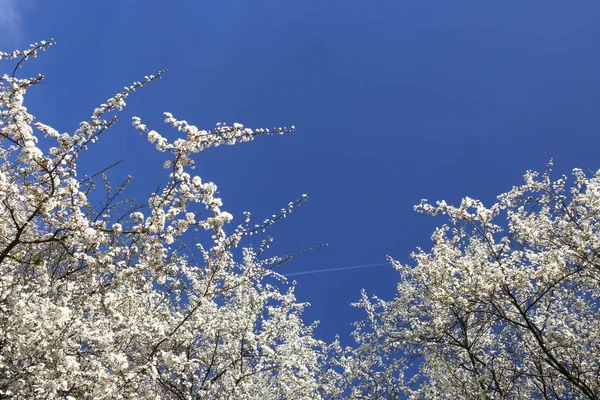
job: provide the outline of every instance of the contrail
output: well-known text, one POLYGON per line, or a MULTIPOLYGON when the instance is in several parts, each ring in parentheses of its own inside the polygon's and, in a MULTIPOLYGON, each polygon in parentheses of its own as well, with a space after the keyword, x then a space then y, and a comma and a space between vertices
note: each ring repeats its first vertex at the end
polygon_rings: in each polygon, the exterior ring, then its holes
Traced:
POLYGON ((339 271, 365 268, 379 266, 387 265, 391 265, 391 263, 387 262, 386 263, 368 264, 352 266, 325 269, 317 270, 313 270, 289 273, 285 274, 281 274, 287 277, 305 275, 312 274, 339 271))

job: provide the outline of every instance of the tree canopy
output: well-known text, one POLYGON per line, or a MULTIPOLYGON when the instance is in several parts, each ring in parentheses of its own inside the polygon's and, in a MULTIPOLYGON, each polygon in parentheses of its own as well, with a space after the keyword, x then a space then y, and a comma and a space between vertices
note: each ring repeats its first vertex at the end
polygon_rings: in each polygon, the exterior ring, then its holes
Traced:
POLYGON ((358 351, 377 355, 376 359, 381 363, 382 378, 377 387, 370 383, 362 389, 371 395, 383 397, 394 389, 403 388, 407 394, 420 398, 580 398, 597 399, 600 392, 600 260, 598 251, 600 243, 600 171, 589 178, 579 169, 573 171, 573 182, 569 185, 566 175, 553 181, 550 175, 551 164, 544 175, 529 171, 525 176, 525 183, 499 196, 496 203, 487 208, 478 200, 465 198, 457 208, 441 201, 434 206, 425 201, 416 207, 417 211, 433 215, 447 215, 449 222, 434 231, 431 251, 419 249, 412 255, 413 264, 405 265, 392 260, 400 275, 396 298, 390 302, 364 295, 358 304, 366 310, 368 318, 360 324, 355 334, 360 346, 358 351))
POLYGON ((389 259, 400 275, 396 295, 391 301, 364 294, 356 306, 365 310, 366 318, 356 324, 354 347, 320 341, 301 317, 305 304, 296 301, 294 287, 275 268, 293 257, 265 257, 271 238, 253 240, 249 237, 263 232, 305 200, 307 194, 257 225, 251 225, 249 212, 238 226, 226 229, 234 217, 224 210, 215 184, 193 174, 194 155, 210 147, 250 141, 259 136, 293 132, 295 128, 249 129, 238 123, 204 130, 165 112, 165 122, 182 136, 172 141, 133 116, 133 127, 168 157, 164 183, 141 205, 126 197, 127 180, 113 188, 107 175, 114 164, 88 176, 79 174, 78 162, 114 123, 130 94, 164 75, 159 72, 129 86, 99 106, 73 133, 62 133, 35 118, 24 105, 25 94, 45 77, 18 78, 19 65, 55 43, 51 40, 0 56, 16 63, 13 73, 0 77, 0 396, 21 398, 326 399, 473 398, 508 399, 600 398, 600 172, 588 175, 576 168, 572 180, 551 177, 551 163, 545 173, 527 172, 524 183, 503 194, 490 206, 466 197, 457 208, 441 201, 433 205, 425 200, 415 208, 418 212, 448 216, 449 222, 434 231, 432 250, 417 249, 408 265, 389 259), (192 232, 207 232, 206 238, 190 240, 192 232), (89 200, 100 193, 103 202, 93 205, 89 200))
MULTIPOLYGON (((250 129, 239 124, 219 125, 213 130, 202 130, 166 112, 165 122, 186 136, 171 142, 133 117, 133 126, 171 159, 165 163, 167 179, 160 189, 150 195, 146 204, 140 205, 122 199, 126 182, 112 189, 104 170, 89 176, 79 177, 77 162, 89 147, 118 120, 113 114, 123 108, 128 95, 163 75, 164 71, 148 76, 101 104, 74 133, 62 133, 35 119, 23 104, 26 91, 44 79, 42 75, 32 78, 17 78, 14 73, 0 78, 0 128, 1 142, 0 187, 0 393, 22 397, 113 398, 287 398, 318 397, 317 372, 322 345, 300 318, 304 305, 297 302, 292 287, 282 291, 272 268, 286 258, 263 258, 262 253, 270 242, 266 238, 257 248, 243 247, 236 258, 233 253, 243 239, 266 228, 298 205, 306 196, 259 225, 250 227, 250 215, 228 235, 224 227, 233 217, 223 209, 215 184, 190 173, 194 164, 191 155, 210 147, 248 141, 258 136, 290 132, 294 128, 250 129), (194 243, 197 249, 190 249, 183 236, 192 229, 210 232, 209 241, 194 243), (105 202, 99 207, 91 206, 88 200, 104 178, 105 202), (55 142, 51 148, 41 147, 38 134, 55 142)), ((0 54, 1 58, 16 59, 19 64, 52 45, 53 41, 37 43, 27 50, 0 54)))

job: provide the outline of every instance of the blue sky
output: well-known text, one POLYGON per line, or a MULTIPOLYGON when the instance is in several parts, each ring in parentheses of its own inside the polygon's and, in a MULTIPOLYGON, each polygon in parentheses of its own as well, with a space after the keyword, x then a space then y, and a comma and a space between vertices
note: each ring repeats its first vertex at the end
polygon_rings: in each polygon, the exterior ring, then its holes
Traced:
MULTIPOLYGON (((490 202, 500 193, 520 183, 526 169, 542 169, 554 157, 556 174, 568 173, 573 168, 600 169, 599 144, 600 110, 600 2, 590 0, 509 2, 396 0, 182 1, 70 1, 0 0, 0 48, 6 50, 53 37, 59 44, 22 69, 21 75, 44 73, 48 83, 32 89, 28 105, 40 120, 64 131, 71 131, 100 103, 130 83, 166 67, 171 71, 163 78, 131 97, 118 125, 91 150, 84 170, 125 158, 115 175, 130 173, 135 178, 128 193, 142 202, 164 177, 163 156, 130 127, 130 117, 135 114, 167 137, 176 135, 162 123, 163 110, 204 128, 212 128, 217 121, 240 122, 251 127, 297 126, 298 132, 281 137, 261 138, 249 144, 212 149, 197 156, 197 174, 218 184, 226 208, 240 220, 242 210, 250 210, 258 222, 306 192, 312 199, 272 230, 274 254, 289 254, 324 242, 330 245, 284 265, 280 271, 289 273, 385 262, 386 254, 404 262, 417 246, 429 248, 431 231, 443 221, 417 214, 411 208, 423 198, 457 203, 464 195, 490 202)), ((397 276, 390 266, 378 267, 294 276, 299 300, 313 303, 305 314, 307 321, 322 320, 316 335, 329 341, 338 332, 347 344, 352 322, 363 315, 348 305, 359 298, 361 288, 387 299, 394 294, 397 276)))

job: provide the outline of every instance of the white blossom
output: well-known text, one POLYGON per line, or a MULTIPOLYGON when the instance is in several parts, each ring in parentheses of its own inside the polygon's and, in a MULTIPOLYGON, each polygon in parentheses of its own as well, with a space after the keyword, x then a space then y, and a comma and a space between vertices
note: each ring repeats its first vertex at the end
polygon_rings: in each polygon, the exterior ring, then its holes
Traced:
POLYGON ((434 206, 425 201, 416 207, 418 211, 434 215, 447 215, 449 223, 436 230, 432 236, 433 246, 430 252, 419 249, 412 255, 413 264, 407 266, 391 259, 400 276, 396 297, 388 302, 365 294, 356 305, 362 307, 368 316, 358 324, 354 334, 359 346, 349 364, 358 366, 346 373, 345 380, 351 383, 352 398, 386 398, 403 395, 412 398, 487 398, 491 399, 570 398, 597 399, 600 392, 600 285, 600 258, 600 171, 588 179, 580 170, 573 170, 575 180, 569 189, 565 177, 552 181, 549 168, 544 175, 529 171, 525 176, 525 183, 498 197, 498 202, 489 207, 474 199, 465 198, 457 208, 441 201, 434 206))
MULTIPOLYGON (((243 249, 244 258, 238 262, 235 249, 252 231, 245 221, 230 235, 225 228, 233 219, 217 196, 217 186, 189 173, 193 165, 192 155, 209 147, 249 140, 268 132, 221 124, 214 130, 202 130, 165 113, 166 122, 185 136, 172 142, 134 117, 132 125, 170 159, 164 164, 170 171, 159 191, 150 195, 145 207, 121 200, 125 185, 112 189, 105 172, 79 179, 77 161, 117 119, 109 115, 122 109, 129 94, 163 75, 162 71, 128 87, 95 109, 88 121, 81 122, 76 132, 64 133, 36 120, 22 104, 27 89, 44 78, 23 79, 5 75, 0 80, 0 232, 0 397, 66 399, 160 398, 313 399, 325 396, 319 376, 325 345, 313 337, 313 326, 306 326, 300 316, 305 305, 297 302, 292 287, 279 282, 281 277, 270 269, 278 260, 264 259, 251 246, 243 249), (98 207, 88 203, 99 179, 104 179, 107 201, 98 207), (208 230, 210 239, 188 246, 191 228, 208 230), (37 144, 39 133, 56 142, 48 151, 37 144)), ((53 43, 42 42, 24 51, 0 54, 1 59, 30 58, 53 43)), ((290 129, 274 129, 277 134, 290 129)))

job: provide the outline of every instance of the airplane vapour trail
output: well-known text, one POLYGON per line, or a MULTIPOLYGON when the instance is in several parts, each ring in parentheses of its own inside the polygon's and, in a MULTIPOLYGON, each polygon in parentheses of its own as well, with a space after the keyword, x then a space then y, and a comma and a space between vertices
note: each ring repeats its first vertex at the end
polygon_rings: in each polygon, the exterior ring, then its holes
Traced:
POLYGON ((305 275, 330 272, 347 270, 358 269, 372 267, 387 265, 391 265, 391 263, 387 262, 386 263, 368 264, 352 266, 334 268, 315 270, 304 271, 282 274, 286 277, 305 275))

